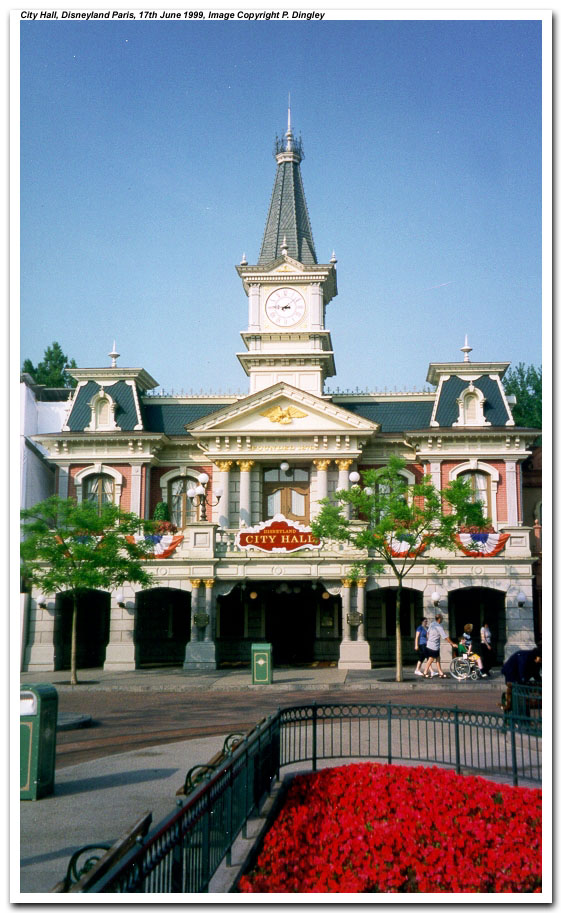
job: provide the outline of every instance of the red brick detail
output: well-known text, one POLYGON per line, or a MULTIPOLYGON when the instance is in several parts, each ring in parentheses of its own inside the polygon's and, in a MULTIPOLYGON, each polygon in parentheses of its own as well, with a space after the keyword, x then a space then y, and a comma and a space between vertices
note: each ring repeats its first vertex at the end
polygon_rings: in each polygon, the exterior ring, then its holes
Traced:
MULTIPOLYGON (((172 465, 166 466, 153 467, 150 476, 150 503, 149 518, 152 518, 155 507, 162 499, 162 488, 160 482, 163 475, 176 468, 180 476, 180 467, 172 465)), ((209 496, 212 496, 213 474, 214 467, 212 463, 208 465, 192 465, 188 466, 188 474, 194 478, 204 471, 209 476, 209 480, 207 491, 209 496)), ((210 515, 210 509, 207 514, 210 515)))
MULTIPOLYGON (((107 462, 102 464, 120 473, 122 477, 121 499, 119 506, 122 511, 130 511, 131 499, 131 489, 132 467, 127 464, 112 464, 107 462)), ((73 465, 69 468, 69 497, 77 498, 75 479, 76 475, 83 470, 94 466, 93 462, 85 464, 73 465)))

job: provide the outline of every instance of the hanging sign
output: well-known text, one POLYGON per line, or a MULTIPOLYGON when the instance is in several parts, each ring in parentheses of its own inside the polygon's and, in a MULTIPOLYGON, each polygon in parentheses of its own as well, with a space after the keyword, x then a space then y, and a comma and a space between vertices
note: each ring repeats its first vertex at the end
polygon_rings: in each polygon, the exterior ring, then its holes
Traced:
POLYGON ((236 534, 236 544, 243 549, 256 549, 260 551, 272 553, 288 553, 303 549, 313 550, 321 547, 321 541, 313 535, 309 527, 304 526, 296 521, 289 520, 281 514, 276 514, 273 518, 248 528, 242 529, 236 534))

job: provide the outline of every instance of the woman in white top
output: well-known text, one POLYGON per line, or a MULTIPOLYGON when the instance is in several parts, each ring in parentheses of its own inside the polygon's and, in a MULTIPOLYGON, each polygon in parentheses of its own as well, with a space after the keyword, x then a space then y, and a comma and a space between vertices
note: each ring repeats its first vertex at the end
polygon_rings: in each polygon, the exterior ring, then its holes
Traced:
POLYGON ((486 620, 480 630, 480 638, 481 642, 480 647, 480 655, 481 655, 485 672, 489 673, 493 660, 493 653, 491 644, 492 636, 489 626, 486 620))
POLYGON ((435 616, 435 621, 431 623, 428 629, 426 651, 426 655, 428 656, 428 660, 424 674, 424 677, 428 678, 438 674, 442 678, 447 677, 441 668, 439 651, 441 638, 445 640, 454 647, 458 646, 447 636, 441 624, 443 616, 439 614, 435 616), (438 671, 434 672, 431 667, 435 659, 438 671))

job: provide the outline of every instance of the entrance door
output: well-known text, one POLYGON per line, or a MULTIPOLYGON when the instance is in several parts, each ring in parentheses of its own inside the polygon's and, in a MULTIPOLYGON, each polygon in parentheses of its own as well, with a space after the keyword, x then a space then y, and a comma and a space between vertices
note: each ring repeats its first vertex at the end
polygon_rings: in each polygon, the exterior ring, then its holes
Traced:
MULTIPOLYGON (((78 600, 77 625, 77 667, 82 669, 103 667, 107 644, 109 640, 110 608, 110 594, 101 591, 89 590, 81 593, 78 600)), ((54 633, 55 655, 55 670, 70 669, 71 636, 73 605, 72 597, 66 593, 57 595, 55 605, 55 628, 54 633)))
POLYGON ((272 645, 274 665, 296 665, 314 662, 314 646, 316 631, 316 597, 309 584, 282 584, 278 591, 272 588, 263 591, 263 595, 266 611, 266 638, 272 645))
POLYGON ((137 593, 137 615, 135 629, 136 661, 137 665, 181 665, 184 659, 186 642, 190 639, 191 617, 191 596, 183 590, 160 588, 143 592, 137 593))
POLYGON ((480 640, 480 628, 484 622, 488 622, 492 635, 492 645, 496 660, 501 665, 503 660, 506 636, 505 593, 485 587, 471 587, 449 593, 449 606, 450 636, 454 639, 461 636, 465 625, 470 622, 473 626, 472 636, 474 649, 477 653, 480 640))

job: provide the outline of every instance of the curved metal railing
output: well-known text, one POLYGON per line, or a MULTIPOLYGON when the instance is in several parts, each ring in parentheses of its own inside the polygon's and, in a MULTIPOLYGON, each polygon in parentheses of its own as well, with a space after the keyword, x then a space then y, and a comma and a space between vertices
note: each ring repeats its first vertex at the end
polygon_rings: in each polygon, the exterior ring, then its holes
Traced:
POLYGON ((428 763, 454 767, 456 771, 474 772, 511 779, 516 786, 519 782, 541 783, 541 718, 524 713, 508 714, 400 705, 355 702, 350 704, 311 703, 280 709, 238 742, 218 768, 201 772, 202 778, 185 799, 144 840, 87 890, 98 893, 200 893, 209 891, 211 879, 224 859, 229 866, 233 842, 241 832, 245 837, 247 820, 259 809, 283 767, 299 764, 316 769, 319 763, 332 760, 381 759, 385 762, 428 763))

